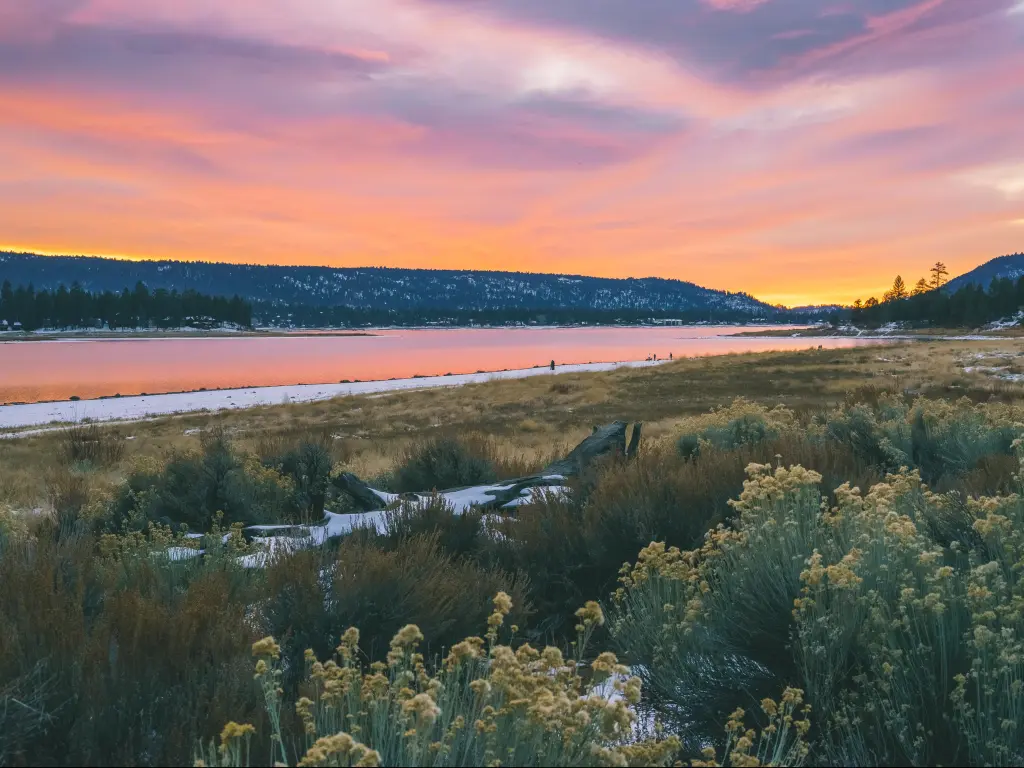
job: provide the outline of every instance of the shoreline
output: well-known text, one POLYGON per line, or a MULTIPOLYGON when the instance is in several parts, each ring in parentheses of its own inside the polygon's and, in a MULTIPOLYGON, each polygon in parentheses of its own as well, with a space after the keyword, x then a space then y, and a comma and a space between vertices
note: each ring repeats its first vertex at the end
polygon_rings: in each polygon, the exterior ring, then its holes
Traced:
MULTIPOLYGON (((15 430, 34 427, 89 422, 132 422, 173 415, 206 411, 210 412, 333 399, 339 397, 445 387, 454 387, 502 379, 515 379, 541 375, 557 375, 562 373, 603 372, 622 367, 634 368, 655 366, 670 362, 666 359, 654 361, 629 361, 559 365, 553 371, 549 366, 486 372, 345 383, 285 385, 101 398, 75 401, 67 400, 20 404, 0 405, 0 439, 30 435, 15 430)), ((29 434, 37 434, 45 430, 35 429, 29 434)))
POLYGON ((838 332, 834 329, 826 329, 806 328, 789 333, 789 329, 781 328, 776 330, 762 331, 745 331, 725 335, 730 338, 771 338, 874 339, 917 340, 931 341, 940 340, 996 340, 1020 338, 1024 337, 1024 329, 937 329, 933 331, 928 329, 903 329, 886 332, 882 331, 838 332))

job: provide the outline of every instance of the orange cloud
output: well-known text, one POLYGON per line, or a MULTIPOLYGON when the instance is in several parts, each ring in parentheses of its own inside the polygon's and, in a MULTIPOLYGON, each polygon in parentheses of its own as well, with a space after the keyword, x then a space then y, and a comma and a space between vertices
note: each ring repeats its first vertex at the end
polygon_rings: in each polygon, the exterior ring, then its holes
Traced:
POLYGON ((636 17, 570 15, 576 0, 553 7, 524 0, 496 18, 441 0, 298 0, 288 13, 231 0, 214 6, 194 0, 139 4, 120 0, 46 0, 16 18, 23 35, 0 37, 0 247, 53 252, 270 263, 498 269, 677 278, 793 304, 845 301, 883 292, 896 271, 913 280, 939 257, 955 272, 1020 247, 1020 139, 1023 17, 995 13, 999 3, 982 0, 973 14, 947 2, 904 1, 896 13, 788 18, 777 0, 713 10, 705 0, 651 0, 636 17), (688 46, 668 48, 659 20, 678 29, 688 46), (938 44, 956 38, 955 55, 938 44))

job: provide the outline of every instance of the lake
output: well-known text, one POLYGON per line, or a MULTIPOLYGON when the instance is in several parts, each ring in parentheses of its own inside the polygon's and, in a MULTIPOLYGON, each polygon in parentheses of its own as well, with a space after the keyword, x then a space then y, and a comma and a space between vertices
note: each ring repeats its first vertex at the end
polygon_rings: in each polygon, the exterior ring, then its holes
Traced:
POLYGON ((362 381, 525 368, 549 364, 552 359, 558 364, 643 360, 652 355, 682 357, 757 351, 847 347, 869 344, 872 340, 849 338, 731 338, 727 335, 757 327, 644 327, 449 329, 372 330, 373 335, 288 334, 272 336, 72 339, 0 342, 0 403, 66 400, 73 396, 85 399, 114 395, 150 394, 209 389, 362 381))

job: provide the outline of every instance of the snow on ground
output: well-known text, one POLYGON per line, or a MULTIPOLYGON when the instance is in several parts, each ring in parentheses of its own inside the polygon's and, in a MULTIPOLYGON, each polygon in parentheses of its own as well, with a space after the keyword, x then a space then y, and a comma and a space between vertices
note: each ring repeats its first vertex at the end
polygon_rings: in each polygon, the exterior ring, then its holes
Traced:
MULTIPOLYGON (((327 540, 346 535, 359 527, 370 527, 380 534, 387 533, 388 509, 354 514, 338 514, 326 511, 324 524, 306 526, 286 525, 261 525, 249 526, 244 530, 254 535, 254 540, 262 545, 262 550, 238 559, 243 567, 263 567, 276 556, 324 544, 327 540), (287 531, 288 535, 273 535, 280 531, 287 531)), ((510 484, 501 485, 477 486, 446 493, 436 494, 450 506, 455 514, 462 514, 476 506, 493 501, 493 492, 510 488, 510 484)), ((547 494, 564 497, 570 492, 568 486, 540 486, 524 489, 522 496, 505 505, 509 508, 528 503, 547 494)), ((493 513, 483 515, 485 531, 497 539, 505 538, 499 527, 500 522, 509 518, 493 513)), ((200 550, 173 546, 166 551, 171 560, 182 560, 202 554, 200 550)), ((370 488, 372 492, 383 498, 390 497, 393 502, 399 496, 370 488)), ((420 503, 428 503, 435 495, 419 494, 420 503)), ((550 475, 546 479, 563 480, 561 475, 550 475)), ((191 534, 196 539, 200 534, 191 534)))
POLYGON ((1011 365, 1024 355, 1005 352, 988 351, 964 355, 957 358, 957 362, 965 374, 980 374, 992 379, 1016 383, 1024 381, 1024 374, 1011 372, 1011 365), (975 363, 965 365, 973 360, 975 363), (1000 363, 995 365, 990 363, 1000 363))
POLYGON ((187 547, 170 547, 166 552, 170 560, 177 561, 198 557, 203 554, 203 550, 187 547))
POLYGON ((436 494, 439 498, 443 499, 453 510, 457 514, 463 513, 474 506, 493 502, 496 492, 510 489, 513 484, 498 484, 487 486, 478 486, 436 494))
MULTIPOLYGON (((289 525, 251 525, 244 530, 254 534, 254 540, 263 546, 263 550, 239 558, 239 563, 244 567, 263 567, 276 556, 323 544, 329 539, 343 536, 360 527, 368 527, 383 535, 387 533, 388 510, 351 514, 337 514, 325 510, 325 523, 318 525, 301 526, 289 525), (277 531, 289 531, 289 535, 272 535, 277 531)), ((462 514, 477 505, 493 501, 493 496, 488 492, 511 487, 512 486, 479 486, 437 495, 452 507, 454 514, 462 514)), ((496 524, 501 520, 507 519, 498 514, 485 514, 485 529, 496 538, 505 538, 496 524)), ((534 499, 533 492, 547 492, 567 494, 570 489, 562 487, 547 487, 524 489, 530 495, 512 502, 526 503, 534 499)), ((196 556, 200 551, 184 547, 174 547, 167 550, 172 561, 196 556)), ((370 488, 378 496, 399 497, 370 488)), ((432 495, 419 495, 422 504, 431 500, 432 495)))
POLYGON ((1024 312, 1018 312, 1011 317, 991 322, 985 326, 985 330, 999 330, 1019 326, 1024 320, 1024 312))
POLYGON ((547 496, 553 499, 562 499, 567 497, 570 491, 568 487, 562 486, 539 486, 524 489, 519 497, 503 505, 502 508, 507 509, 530 504, 547 496))
POLYGON ((264 567, 274 556, 324 544, 328 539, 343 536, 360 527, 374 528, 380 534, 386 533, 387 512, 382 510, 357 514, 337 514, 325 511, 326 522, 322 525, 308 526, 266 525, 248 527, 247 531, 271 532, 277 530, 297 530, 307 534, 295 536, 270 536, 260 537, 257 541, 264 546, 264 550, 240 558, 239 563, 244 567, 264 567))
POLYGON ((51 402, 0 406, 0 430, 60 423, 95 421, 136 420, 179 413, 244 408, 267 405, 318 401, 344 396, 441 387, 452 387, 495 380, 564 373, 609 371, 621 367, 644 367, 663 364, 668 360, 607 363, 574 364, 557 366, 555 370, 545 367, 493 372, 354 383, 280 386, 125 397, 93 400, 51 402))
POLYGON ((368 487, 368 489, 381 500, 384 504, 389 505, 399 500, 400 499, 400 495, 368 487))
POLYGON ((997 373, 1008 370, 1009 366, 969 366, 962 368, 965 373, 983 372, 981 373, 997 373))

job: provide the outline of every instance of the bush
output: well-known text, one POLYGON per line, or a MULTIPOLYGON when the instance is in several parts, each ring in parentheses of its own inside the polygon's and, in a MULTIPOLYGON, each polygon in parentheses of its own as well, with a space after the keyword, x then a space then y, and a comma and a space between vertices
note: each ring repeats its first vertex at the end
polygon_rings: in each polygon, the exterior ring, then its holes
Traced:
POLYGON ((722 462, 709 457, 705 466, 698 467, 681 459, 668 447, 654 447, 632 461, 604 461, 595 473, 573 480, 570 494, 541 493, 535 502, 517 508, 516 518, 500 528, 504 538, 482 537, 477 540, 477 558, 507 570, 530 574, 530 600, 538 615, 529 630, 531 638, 547 641, 569 641, 573 625, 565 623, 573 607, 591 599, 600 599, 614 589, 620 566, 653 539, 666 539, 688 548, 698 541, 706 529, 728 514, 727 500, 741 487, 744 466, 741 458, 721 453, 722 462))
POLYGON ((224 436, 217 433, 204 437, 200 453, 174 454, 163 469, 144 468, 131 473, 112 507, 113 518, 137 529, 144 528, 148 521, 176 528, 183 524, 196 533, 208 531, 215 522, 229 524, 237 522, 247 524, 288 522, 296 519, 293 482, 273 469, 264 467, 253 457, 242 457, 235 453, 224 436))
POLYGON ((4 764, 128 764, 180 765, 192 743, 215 735, 214 724, 231 714, 259 718, 259 695, 241 681, 249 666, 249 644, 255 639, 248 613, 255 598, 249 576, 229 558, 207 558, 172 564, 142 537, 117 549, 116 554, 97 554, 94 540, 34 538, 11 543, 0 558, 0 684, 0 748, 4 764))
POLYGON ((988 459, 995 456, 1010 457, 1015 431, 1011 418, 995 423, 988 412, 1001 415, 998 409, 975 405, 965 399, 955 404, 921 399, 910 405, 893 396, 880 396, 876 406, 852 405, 839 409, 824 418, 824 435, 827 440, 850 447, 861 459, 887 472, 896 472, 903 466, 918 468, 926 482, 936 485, 948 485, 985 465, 988 459))
POLYGON ((269 598, 265 611, 268 629, 282 638, 288 656, 301 668, 301 654, 308 648, 325 655, 337 644, 346 628, 357 624, 364 628, 364 648, 372 659, 383 659, 389 638, 409 620, 421 626, 435 651, 452 645, 485 620, 489 610, 489 596, 502 589, 516 597, 516 623, 523 624, 528 612, 525 602, 527 579, 450 556, 439 548, 436 535, 412 537, 390 552, 382 549, 370 538, 357 536, 344 539, 335 552, 317 550, 302 552, 276 560, 267 571, 269 598))
POLYGON ((457 514, 443 498, 436 496, 424 501, 412 503, 404 502, 396 509, 386 515, 386 534, 377 538, 376 542, 382 549, 395 550, 416 537, 435 536, 439 549, 452 557, 473 556, 484 541, 486 532, 483 521, 483 514, 477 510, 469 510, 457 514))
POLYGON ((677 448, 678 452, 683 459, 690 460, 696 459, 700 453, 700 435, 693 433, 687 433, 680 436, 677 442, 677 448))
MULTIPOLYGON (((179 764, 231 718, 254 724, 256 739, 235 723, 225 730, 225 750, 202 754, 207 762, 254 762, 292 761, 304 754, 337 762, 378 756, 386 762, 465 764, 492 761, 643 764, 668 758, 730 764, 1024 764, 1024 579, 1024 503, 1012 438, 1024 422, 1019 407, 904 399, 880 393, 869 405, 853 403, 813 417, 741 403, 679 423, 701 449, 687 459, 672 441, 649 440, 639 458, 607 458, 570 482, 572 493, 548 492, 502 519, 478 511, 457 515, 441 501, 403 505, 389 513, 385 533, 361 529, 316 549, 280 554, 264 569, 242 569, 240 532, 222 547, 219 521, 274 521, 317 514, 319 479, 330 453, 314 435, 305 446, 281 441, 258 457, 240 454, 215 433, 194 453, 173 455, 166 465, 136 465, 112 507, 138 530, 96 538, 98 477, 81 469, 53 474, 47 483, 55 520, 31 526, 22 514, 0 511, 0 762, 16 764, 179 764), (622 730, 610 738, 583 695, 607 702, 609 657, 588 660, 572 619, 575 606, 607 597, 619 585, 606 627, 581 615, 587 641, 610 644, 644 682, 637 729, 679 734, 682 752, 672 756, 622 730), (509 593, 515 608, 501 610, 489 642, 459 641, 494 616, 491 595, 509 593), (521 640, 573 649, 574 661, 554 668, 521 640), (183 519, 208 537, 186 541, 151 523, 183 519), (250 644, 269 632, 281 641, 258 644, 264 666, 252 686, 250 644), (206 555, 172 562, 167 547, 206 547, 206 555), (307 648, 324 659, 341 643, 337 660, 304 669, 307 648), (351 626, 363 627, 361 661, 357 661, 351 626), (569 733, 563 714, 587 712, 569 733), (425 635, 422 658, 408 640, 425 635)), ((502 463, 491 439, 467 438, 457 451, 487 464, 500 477, 525 459, 502 463)), ((430 460, 429 472, 459 463, 430 460)))
MULTIPOLYGON (((386 663, 367 670, 360 660, 360 632, 350 627, 343 633, 335 659, 321 664, 311 652, 305 658, 308 694, 285 708, 279 681, 282 675, 281 648, 270 636, 254 644, 256 678, 266 701, 271 730, 260 736, 270 743, 276 764, 331 765, 394 765, 469 766, 498 764, 523 765, 669 765, 679 745, 676 738, 627 744, 640 695, 639 683, 610 653, 602 654, 588 669, 576 658, 566 659, 558 648, 535 649, 496 644, 514 602, 501 592, 494 599, 486 639, 471 636, 455 645, 441 664, 431 665, 417 649, 424 636, 416 624, 404 625, 390 640, 386 663), (595 686, 613 675, 619 676, 604 694, 595 686), (282 716, 292 710, 299 715, 292 728, 282 716)), ((244 765, 255 728, 231 722, 223 729, 219 751, 212 743, 201 755, 209 765, 244 765)), ((580 656, 585 651, 586 639, 601 611, 591 606, 581 611, 580 656)))
POLYGON ((329 451, 320 443, 302 441, 299 445, 279 455, 263 460, 264 465, 271 468, 292 481, 294 512, 301 518, 318 520, 322 518, 330 485, 330 476, 332 468, 332 461, 329 451))
POLYGON ((415 444, 407 450, 401 462, 394 472, 391 482, 392 489, 398 492, 408 492, 438 490, 496 482, 497 476, 486 442, 478 441, 472 445, 464 441, 448 436, 442 436, 415 444))
POLYGON ((571 613, 571 607, 589 599, 601 599, 615 589, 620 567, 653 540, 688 549, 699 545, 707 530, 734 516, 729 501, 742 491, 746 466, 752 462, 773 462, 776 454, 819 468, 824 476, 837 485, 847 479, 863 486, 880 479, 879 475, 842 446, 807 439, 795 430, 776 440, 744 445, 730 452, 709 447, 696 464, 679 456, 670 443, 654 444, 632 461, 603 461, 595 473, 573 480, 570 495, 542 495, 537 502, 517 508, 516 518, 500 527, 505 538, 477 537, 474 557, 485 563, 495 563, 504 569, 528 573, 531 578, 530 600, 538 615, 529 629, 533 638, 566 640, 569 630, 563 617, 571 613))
POLYGON ((46 495, 52 510, 52 515, 42 521, 43 530, 56 538, 68 538, 86 535, 100 528, 105 520, 105 510, 96 508, 92 502, 89 478, 82 473, 66 470, 58 470, 49 474, 46 479, 46 495))
POLYGON ((694 430, 684 432, 677 441, 677 450, 683 458, 694 459, 700 454, 702 445, 728 451, 778 438, 781 430, 793 425, 793 414, 782 407, 770 410, 739 398, 730 406, 689 421, 694 430))
POLYGON ((61 460, 67 465, 84 464, 95 467, 108 467, 119 463, 124 455, 125 443, 121 434, 115 430, 101 427, 93 422, 88 424, 75 424, 61 431, 58 449, 61 460))
POLYGON ((725 741, 717 723, 731 711, 784 685, 800 688, 815 713, 816 729, 809 759, 819 764, 1020 764, 1024 724, 1014 715, 1024 704, 1024 665, 1019 664, 1024 618, 1014 607, 1024 596, 1016 568, 1024 553, 1024 501, 1017 495, 962 502, 927 491, 916 472, 900 472, 863 494, 845 484, 836 490, 836 507, 823 509, 818 474, 798 467, 774 469, 754 464, 738 502, 736 527, 713 530, 702 547, 688 552, 658 544, 649 545, 623 579, 612 621, 615 643, 638 666, 658 713, 670 719, 691 750, 725 741))

